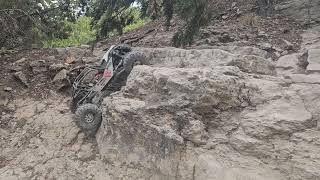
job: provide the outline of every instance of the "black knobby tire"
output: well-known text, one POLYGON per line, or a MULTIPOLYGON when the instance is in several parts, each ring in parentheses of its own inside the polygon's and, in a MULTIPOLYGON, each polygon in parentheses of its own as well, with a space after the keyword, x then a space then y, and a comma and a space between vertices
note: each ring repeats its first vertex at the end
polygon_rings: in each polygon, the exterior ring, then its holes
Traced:
POLYGON ((96 131, 99 127, 101 123, 102 119, 102 114, 101 110, 97 105, 91 104, 86 104, 79 106, 75 114, 76 114, 76 118, 77 124, 82 130, 87 131, 96 131))
POLYGON ((140 65, 147 65, 147 63, 146 59, 147 59, 145 55, 139 52, 133 52, 135 51, 128 53, 124 59, 123 63, 124 63, 123 65, 125 69, 125 70, 128 74, 131 73, 132 69, 133 69, 134 65, 138 63, 140 65))
POLYGON ((132 51, 132 48, 127 44, 120 44, 116 46, 116 50, 117 49, 121 51, 126 52, 126 53, 132 51))

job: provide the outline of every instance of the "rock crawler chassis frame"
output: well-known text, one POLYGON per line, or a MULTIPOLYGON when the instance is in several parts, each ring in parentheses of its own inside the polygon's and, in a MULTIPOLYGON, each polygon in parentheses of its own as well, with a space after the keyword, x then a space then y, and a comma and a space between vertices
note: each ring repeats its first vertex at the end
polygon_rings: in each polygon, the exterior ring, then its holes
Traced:
POLYGON ((73 84, 72 89, 72 98, 70 106, 71 111, 76 114, 76 121, 79 127, 83 130, 90 133, 95 133, 100 126, 102 119, 102 112, 100 108, 102 101, 104 97, 109 95, 113 92, 120 90, 125 83, 126 79, 130 73, 136 61, 140 61, 142 64, 145 58, 143 55, 136 52, 132 52, 132 50, 129 46, 125 45, 111 46, 104 56, 100 65, 98 66, 87 66, 76 78, 73 84))

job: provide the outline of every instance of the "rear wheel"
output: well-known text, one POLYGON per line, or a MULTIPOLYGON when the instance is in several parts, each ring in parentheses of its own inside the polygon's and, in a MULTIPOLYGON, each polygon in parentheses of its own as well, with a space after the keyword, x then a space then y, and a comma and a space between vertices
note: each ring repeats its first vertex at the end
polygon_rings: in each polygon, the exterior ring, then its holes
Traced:
POLYGON ((97 105, 91 104, 86 104, 79 106, 76 111, 76 117, 77 123, 80 128, 85 131, 95 132, 100 126, 102 119, 102 114, 101 110, 97 105))

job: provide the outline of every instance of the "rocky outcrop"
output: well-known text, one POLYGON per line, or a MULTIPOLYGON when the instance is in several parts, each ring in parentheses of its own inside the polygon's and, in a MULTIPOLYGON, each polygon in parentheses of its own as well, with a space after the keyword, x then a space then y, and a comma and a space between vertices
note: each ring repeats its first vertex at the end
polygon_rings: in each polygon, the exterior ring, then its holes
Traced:
POLYGON ((267 74, 271 75, 275 74, 275 70, 274 65, 270 60, 263 58, 267 56, 266 52, 262 50, 258 51, 254 48, 239 48, 231 47, 229 48, 224 48, 227 50, 232 51, 232 49, 236 49, 237 54, 233 54, 227 51, 219 49, 197 49, 187 50, 175 48, 135 48, 136 51, 142 51, 146 55, 149 60, 148 65, 159 67, 184 68, 197 68, 208 67, 225 66, 230 65, 239 67, 242 71, 250 73, 267 74))
POLYGON ((104 104, 105 113, 101 128, 98 133, 97 138, 99 149, 103 159, 110 164, 112 178, 133 179, 275 179, 319 179, 320 158, 316 155, 320 148, 317 136, 319 136, 318 126, 320 118, 319 111, 320 94, 317 90, 320 86, 317 80, 317 74, 297 74, 307 72, 303 62, 306 58, 303 52, 283 58, 275 65, 263 57, 239 52, 237 54, 217 49, 188 50, 161 48, 159 49, 141 49, 149 58, 149 66, 139 66, 135 68, 129 77, 126 87, 120 92, 105 99, 104 104))
POLYGON ((37 101, 32 99, 27 98, 8 102, 6 107, 15 113, 3 113, 0 117, 0 179, 6 180, 35 179, 94 179, 108 179, 107 172, 99 158, 95 143, 93 143, 81 132, 74 122, 67 106, 67 101, 66 97, 56 98, 62 95, 55 94, 50 100, 37 101))
POLYGON ((318 22, 320 22, 320 12, 319 14, 320 8, 320 2, 317 0, 282 0, 276 5, 275 9, 281 13, 287 16, 291 16, 293 18, 303 23, 308 24, 312 24, 318 22))

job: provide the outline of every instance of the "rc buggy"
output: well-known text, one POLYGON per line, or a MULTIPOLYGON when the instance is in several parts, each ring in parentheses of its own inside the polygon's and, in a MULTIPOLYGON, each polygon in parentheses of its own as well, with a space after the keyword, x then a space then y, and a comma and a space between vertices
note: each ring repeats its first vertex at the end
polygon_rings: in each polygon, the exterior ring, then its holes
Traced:
POLYGON ((108 96, 112 93, 120 90, 126 83, 127 78, 135 65, 140 64, 145 64, 146 57, 141 53, 133 51, 131 47, 126 45, 111 46, 104 56, 99 66, 97 65, 86 66, 74 81, 72 88, 72 100, 70 106, 71 111, 76 114, 76 121, 79 127, 85 131, 90 132, 96 132, 100 126, 102 119, 102 111, 100 107, 104 97, 108 96))

